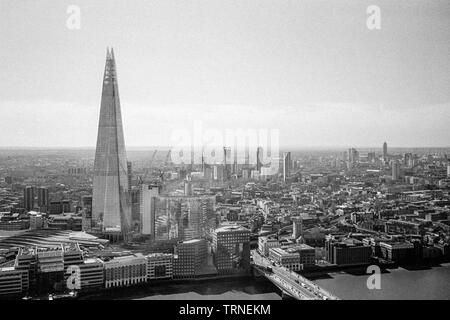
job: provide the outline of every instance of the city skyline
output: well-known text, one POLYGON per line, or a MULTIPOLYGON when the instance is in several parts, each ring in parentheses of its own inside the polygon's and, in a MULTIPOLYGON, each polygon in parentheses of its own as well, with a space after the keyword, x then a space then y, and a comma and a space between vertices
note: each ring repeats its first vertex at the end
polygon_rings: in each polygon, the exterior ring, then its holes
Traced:
POLYGON ((271 129, 280 129, 280 148, 357 146, 378 147, 384 140, 397 147, 449 147, 450 135, 447 125, 450 114, 450 65, 448 57, 450 29, 447 17, 450 7, 445 1, 421 2, 399 1, 396 6, 380 0, 382 25, 380 30, 369 30, 366 25, 368 3, 347 1, 333 6, 308 1, 302 5, 287 0, 276 5, 267 1, 260 2, 255 11, 255 1, 244 1, 235 6, 216 1, 194 5, 186 5, 173 2, 151 3, 137 1, 133 7, 117 3, 108 5, 108 17, 97 14, 104 5, 103 1, 79 2, 81 21, 80 30, 69 30, 66 26, 68 3, 51 4, 47 0, 30 3, 2 3, 0 38, 8 49, 1 52, 0 66, 3 70, 0 85, 0 124, 3 129, 0 147, 94 147, 99 92, 96 85, 102 62, 99 58, 107 45, 113 45, 120 56, 122 107, 127 145, 131 147, 170 146, 169 135, 178 127, 190 129, 193 121, 199 119, 208 127, 223 130, 244 127, 271 129), (423 11, 409 9, 415 5, 422 7, 423 11), (36 81, 42 74, 46 74, 45 81, 36 81), (34 50, 23 50, 25 45, 32 46, 34 50))

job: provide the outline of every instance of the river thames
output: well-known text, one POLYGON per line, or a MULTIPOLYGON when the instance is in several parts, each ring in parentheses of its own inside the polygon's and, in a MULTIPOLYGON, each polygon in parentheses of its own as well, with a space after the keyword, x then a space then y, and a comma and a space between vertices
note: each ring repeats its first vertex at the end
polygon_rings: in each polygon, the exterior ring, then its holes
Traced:
MULTIPOLYGON (((369 275, 362 272, 350 271, 330 273, 319 278, 309 277, 319 285, 344 300, 387 299, 404 299, 408 300, 421 299, 431 300, 436 299, 450 300, 450 263, 428 269, 410 270, 400 268, 384 270, 381 276, 381 289, 369 290, 366 285, 369 275)), ((83 299, 123 299, 148 300, 282 300, 281 291, 269 281, 262 277, 256 278, 246 277, 248 278, 238 278, 203 281, 184 283, 167 282, 152 286, 123 288, 120 292, 116 291, 107 292, 97 295, 89 295, 83 299)))
MULTIPOLYGON (((420 270, 408 270, 401 268, 386 270, 381 274, 381 289, 368 290, 366 283, 369 275, 358 273, 343 272, 331 273, 328 276, 313 280, 319 285, 328 290, 342 299, 358 300, 371 299, 405 299, 409 300, 418 299, 450 299, 450 264, 442 264, 441 266, 420 270)), ((238 300, 281 300, 280 291, 268 281, 261 279, 256 280, 247 279, 243 281, 235 279, 230 281, 208 282, 195 285, 167 287, 163 290, 157 290, 149 295, 133 298, 138 299, 175 299, 179 300, 188 299, 197 299, 202 300, 209 299, 238 300), (183 292, 170 292, 179 289, 183 292)))

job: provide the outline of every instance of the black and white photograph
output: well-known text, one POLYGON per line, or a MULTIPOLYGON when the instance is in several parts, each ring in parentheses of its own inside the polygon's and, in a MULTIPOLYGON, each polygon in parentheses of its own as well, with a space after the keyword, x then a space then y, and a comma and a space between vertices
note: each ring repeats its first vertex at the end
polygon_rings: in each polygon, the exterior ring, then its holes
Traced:
POLYGON ((276 317, 285 304, 296 311, 307 300, 317 300, 314 307, 366 300, 450 300, 450 0, 0 0, 0 303, 34 300, 68 300, 73 301, 136 300, 164 308, 168 317, 200 319, 246 315, 250 318, 276 317))

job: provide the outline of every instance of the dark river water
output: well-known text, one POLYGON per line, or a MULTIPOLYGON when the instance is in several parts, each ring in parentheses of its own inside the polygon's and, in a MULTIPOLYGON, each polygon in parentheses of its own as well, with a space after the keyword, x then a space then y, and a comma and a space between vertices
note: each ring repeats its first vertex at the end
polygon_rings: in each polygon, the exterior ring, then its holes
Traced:
MULTIPOLYGON (((367 289, 367 282, 368 276, 362 272, 354 272, 350 271, 333 273, 312 279, 318 284, 342 299, 440 299, 450 299, 450 264, 442 264, 441 266, 419 270, 409 270, 401 268, 386 270, 381 274, 381 289, 367 289)), ((281 300, 281 292, 270 282, 263 278, 241 278, 212 281, 207 281, 184 283, 166 283, 155 286, 147 286, 143 288, 128 288, 120 292, 108 293, 94 298, 107 299, 172 300, 183 300, 187 299, 202 300, 281 300)))

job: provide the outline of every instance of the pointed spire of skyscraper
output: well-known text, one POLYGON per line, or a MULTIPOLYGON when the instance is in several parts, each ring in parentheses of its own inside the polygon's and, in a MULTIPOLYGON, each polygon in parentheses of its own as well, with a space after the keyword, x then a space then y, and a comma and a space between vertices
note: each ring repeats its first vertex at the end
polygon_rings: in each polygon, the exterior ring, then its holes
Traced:
POLYGON ((118 86, 113 53, 112 49, 107 48, 107 54, 104 74, 97 142, 94 167, 93 196, 93 219, 103 231, 110 229, 119 230, 124 233, 128 232, 131 222, 131 210, 128 191, 127 164, 123 131, 118 86))

